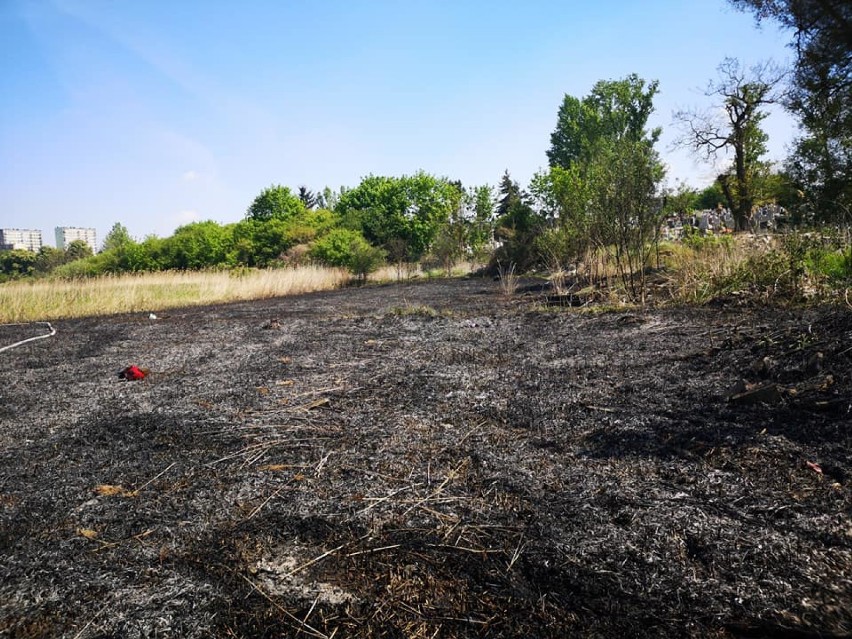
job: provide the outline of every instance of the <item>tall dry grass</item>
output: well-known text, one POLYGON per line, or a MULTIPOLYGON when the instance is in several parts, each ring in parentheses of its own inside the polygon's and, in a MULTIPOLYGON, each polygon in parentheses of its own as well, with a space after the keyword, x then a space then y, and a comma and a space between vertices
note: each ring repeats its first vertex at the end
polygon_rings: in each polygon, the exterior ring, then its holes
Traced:
POLYGON ((728 242, 706 243, 697 247, 676 243, 668 243, 661 249, 662 261, 671 277, 670 295, 674 302, 692 304, 705 302, 719 292, 719 288, 736 277, 751 260, 770 251, 774 245, 765 237, 744 236, 733 238, 728 242))
POLYGON ((213 272, 169 272, 119 275, 77 280, 42 280, 10 282, 0 285, 0 323, 46 320, 130 312, 148 312, 164 309, 213 303, 266 298, 339 288, 350 280, 349 274, 344 270, 313 266, 305 266, 300 268, 255 271, 213 272))
MULTIPOLYGON (((368 277, 368 281, 379 282, 403 282, 415 279, 447 276, 446 270, 442 268, 425 268, 421 263, 386 264, 382 266, 368 277)), ((473 261, 460 261, 452 267, 450 273, 450 277, 462 277, 470 274, 477 268, 473 261)))

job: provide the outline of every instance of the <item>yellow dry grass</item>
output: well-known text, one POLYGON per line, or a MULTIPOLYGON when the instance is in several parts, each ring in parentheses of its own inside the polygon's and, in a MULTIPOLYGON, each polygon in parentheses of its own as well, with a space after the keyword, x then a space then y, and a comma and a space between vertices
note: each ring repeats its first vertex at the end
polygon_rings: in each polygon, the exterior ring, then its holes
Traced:
POLYGON ((313 266, 288 269, 228 272, 171 272, 132 274, 75 280, 39 280, 10 282, 0 285, 0 323, 36 321, 131 312, 148 312, 171 308, 243 300, 268 298, 337 288, 349 281, 350 277, 344 270, 313 266))
POLYGON ((742 269, 749 259, 768 251, 772 246, 767 237, 737 236, 729 243, 709 244, 699 249, 692 248, 683 244, 666 244, 662 251, 662 260, 671 275, 671 284, 670 293, 673 300, 679 303, 701 303, 714 293, 716 286, 742 269))

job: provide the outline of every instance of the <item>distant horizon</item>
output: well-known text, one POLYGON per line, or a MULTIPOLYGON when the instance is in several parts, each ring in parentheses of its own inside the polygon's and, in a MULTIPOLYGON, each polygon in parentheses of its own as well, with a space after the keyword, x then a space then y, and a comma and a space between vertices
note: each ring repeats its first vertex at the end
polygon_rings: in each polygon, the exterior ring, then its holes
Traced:
MULTIPOLYGON (((274 184, 312 189, 354 187, 368 174, 402 176, 421 170, 471 186, 487 183, 495 188, 505 170, 525 189, 534 173, 547 167, 546 153, 563 95, 586 96, 598 80, 619 79, 632 73, 661 84, 649 126, 664 128, 657 148, 668 168, 668 186, 683 182, 699 190, 709 185, 719 170, 671 146, 678 133, 672 123, 673 110, 711 105, 701 92, 725 57, 737 57, 746 66, 771 58, 780 63, 790 62, 789 35, 767 25, 758 30, 752 16, 735 11, 725 0, 656 0, 641 5, 615 0, 573 7, 551 0, 533 0, 523 6, 480 2, 411 4, 330 2, 292 6, 259 0, 238 8, 222 2, 118 4, 104 0, 11 0, 0 6, 0 83, 0 162, 9 169, 0 176, 0 227, 51 230, 77 219, 76 227, 95 228, 101 242, 115 223, 122 223, 135 239, 170 236, 179 225, 208 219, 223 224, 239 221, 260 190, 274 184)), ((778 107, 764 123, 769 137, 769 161, 781 162, 797 130, 795 121, 778 107)))

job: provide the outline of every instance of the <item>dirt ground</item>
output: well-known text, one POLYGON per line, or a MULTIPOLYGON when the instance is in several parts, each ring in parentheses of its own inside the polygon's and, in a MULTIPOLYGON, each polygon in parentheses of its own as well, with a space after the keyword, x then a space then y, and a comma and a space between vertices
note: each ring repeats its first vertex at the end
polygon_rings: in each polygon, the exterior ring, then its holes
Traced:
MULTIPOLYGON (((721 305, 710 308, 600 313, 548 307, 535 283, 508 300, 495 281, 472 278, 370 287, 271 300, 191 309, 56 322, 57 335, 0 353, 0 637, 616 637, 838 637, 852 634, 852 314, 848 309, 784 310, 721 305), (144 381, 122 381, 116 373, 131 363, 151 371, 144 381)), ((33 325, 0 327, 0 346, 47 330, 33 325)))

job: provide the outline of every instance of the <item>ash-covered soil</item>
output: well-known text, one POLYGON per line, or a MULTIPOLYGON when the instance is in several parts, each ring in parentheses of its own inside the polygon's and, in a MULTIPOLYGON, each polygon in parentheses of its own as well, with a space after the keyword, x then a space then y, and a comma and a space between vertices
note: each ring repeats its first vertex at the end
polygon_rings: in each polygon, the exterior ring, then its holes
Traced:
MULTIPOLYGON (((852 321, 849 311, 713 308, 601 314, 546 308, 544 292, 530 291, 506 300, 491 280, 448 280, 344 290, 275 300, 164 312, 154 321, 141 314, 56 322, 56 336, 0 353, 0 636, 7 637, 703 637, 835 637, 852 633, 852 321), (131 363, 151 370, 145 381, 121 381, 116 373, 131 363)), ((0 328, 0 346, 46 330, 35 326, 0 328)))

